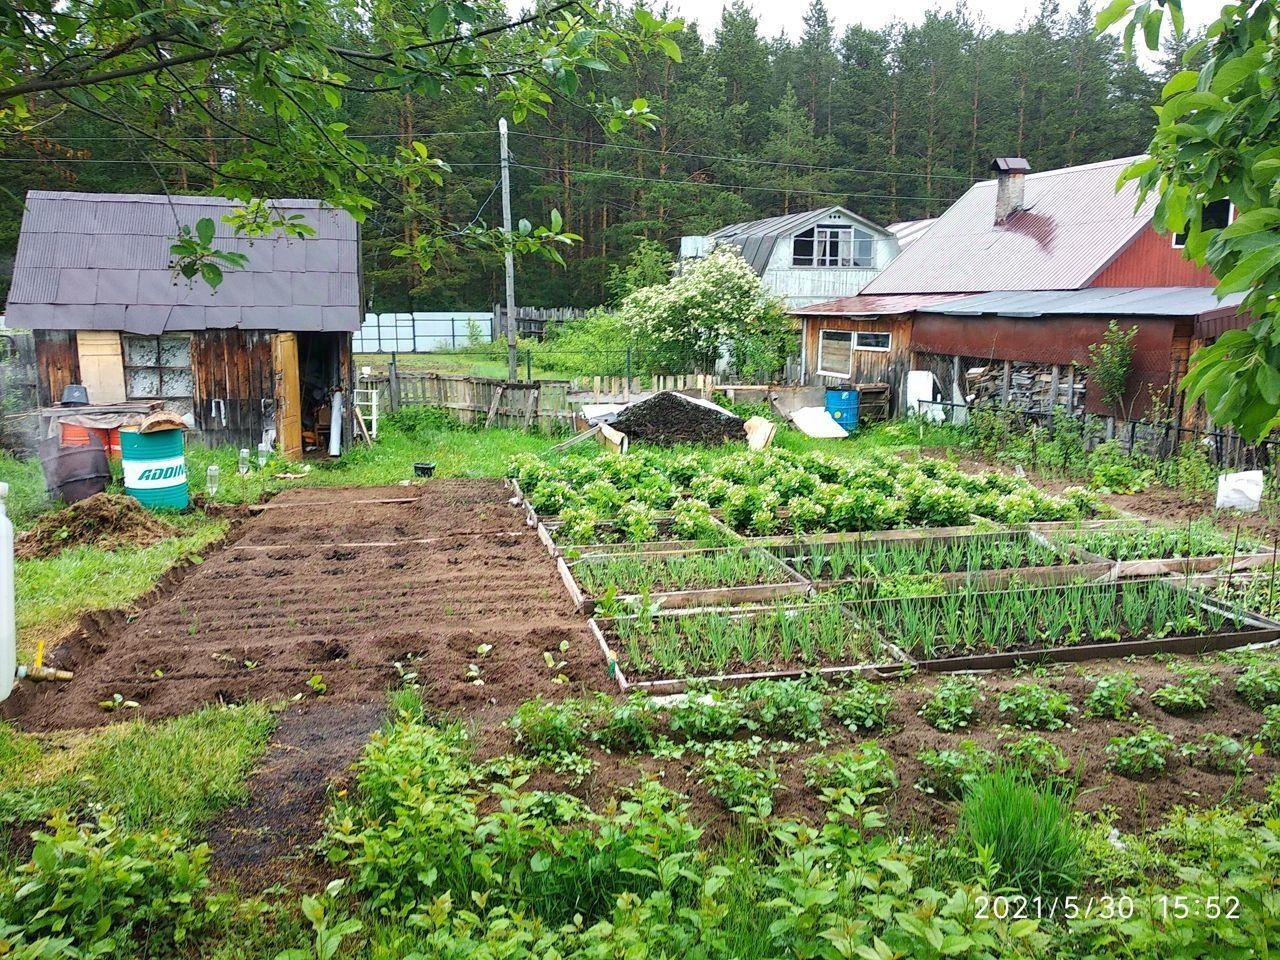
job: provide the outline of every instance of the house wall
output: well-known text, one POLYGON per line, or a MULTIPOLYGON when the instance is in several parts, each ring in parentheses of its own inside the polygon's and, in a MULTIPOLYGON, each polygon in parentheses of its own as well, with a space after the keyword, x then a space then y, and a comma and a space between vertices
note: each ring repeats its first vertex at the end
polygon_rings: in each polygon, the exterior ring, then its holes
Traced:
POLYGON ((261 441, 263 428, 274 419, 275 395, 271 332, 229 329, 198 332, 193 335, 192 364, 195 394, 193 401, 195 425, 208 445, 232 444, 254 448, 261 441))
MULTIPOLYGON (((770 291, 783 299, 789 307, 801 307, 837 298, 855 295, 895 258, 899 250, 897 240, 893 236, 870 230, 875 238, 873 246, 876 265, 872 268, 796 267, 792 265, 793 237, 778 238, 762 276, 763 281, 770 291)), ((842 214, 831 214, 823 223, 847 223, 867 230, 865 223, 842 214)))
MULTIPOLYGON (((923 313, 916 316, 911 335, 911 349, 916 354, 932 354, 930 368, 946 369, 943 358, 962 357, 962 370, 980 363, 1008 360, 1053 365, 1086 367, 1089 362, 1089 345, 1100 342, 1111 318, 1091 316, 1056 316, 1052 318, 960 317, 923 313)), ((1138 326, 1128 390, 1121 403, 1133 418, 1150 413, 1152 392, 1165 392, 1185 373, 1192 326, 1190 319, 1162 317, 1119 318, 1122 329, 1138 326)), ((1085 389, 1085 411, 1101 416, 1116 412, 1103 403, 1096 390, 1085 389)))
POLYGON ((904 388, 906 372, 910 369, 910 349, 912 322, 910 315, 899 314, 876 317, 804 317, 802 327, 804 362, 804 378, 806 385, 835 386, 844 383, 887 383, 890 388, 890 409, 895 414, 899 412, 899 401, 904 388), (888 351, 853 350, 853 374, 847 378, 820 374, 818 370, 820 334, 823 329, 870 333, 889 332, 891 345, 888 351))
POLYGON ((1149 226, 1114 259, 1088 286, 1097 287, 1216 286, 1217 281, 1207 268, 1200 267, 1183 257, 1184 250, 1172 247, 1172 237, 1158 233, 1149 226))

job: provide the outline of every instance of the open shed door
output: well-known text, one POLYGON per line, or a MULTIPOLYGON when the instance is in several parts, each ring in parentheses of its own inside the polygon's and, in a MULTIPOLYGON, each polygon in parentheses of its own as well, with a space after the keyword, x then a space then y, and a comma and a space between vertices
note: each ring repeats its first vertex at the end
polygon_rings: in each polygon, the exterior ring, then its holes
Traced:
POLYGON ((273 339, 273 366, 275 382, 276 430, 280 453, 286 459, 296 461, 302 459, 301 406, 297 337, 295 333, 277 333, 273 339))

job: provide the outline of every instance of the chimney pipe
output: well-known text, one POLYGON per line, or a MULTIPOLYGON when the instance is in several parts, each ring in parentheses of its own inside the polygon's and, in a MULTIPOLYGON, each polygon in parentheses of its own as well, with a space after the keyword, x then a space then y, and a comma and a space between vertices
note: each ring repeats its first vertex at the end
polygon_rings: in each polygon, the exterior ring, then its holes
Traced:
POLYGON ((1027 160, 1017 157, 1001 157, 993 160, 990 168, 997 173, 997 185, 994 224, 999 225, 1005 223, 1024 208, 1025 176, 1031 169, 1027 160))

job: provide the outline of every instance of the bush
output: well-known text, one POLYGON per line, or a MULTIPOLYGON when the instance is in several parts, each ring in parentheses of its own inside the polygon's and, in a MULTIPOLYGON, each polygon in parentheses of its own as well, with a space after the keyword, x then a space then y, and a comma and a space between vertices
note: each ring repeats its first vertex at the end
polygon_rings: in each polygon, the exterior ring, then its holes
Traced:
POLYGON ((944 732, 948 732, 969 726, 979 702, 983 699, 976 681, 961 677, 950 677, 943 680, 935 689, 932 695, 921 708, 919 715, 932 726, 944 732))
POLYGON ((1016 725, 1028 729, 1057 730, 1067 725, 1067 720, 1074 711, 1066 694, 1035 683, 1022 683, 999 698, 999 713, 1008 713, 1016 725))
POLYGON ((1144 692, 1139 684, 1137 676, 1131 673, 1119 672, 1100 677, 1096 682, 1094 688, 1085 700, 1085 714, 1090 717, 1120 720, 1131 714, 1133 701, 1144 692))
POLYGON ((1270 664, 1266 665, 1252 664, 1237 678, 1236 690, 1249 705, 1257 709, 1261 709, 1268 704, 1280 704, 1280 664, 1270 664))
POLYGON ((924 793, 946 799, 958 799, 968 785, 972 784, 992 765, 993 759, 990 752, 980 747, 973 740, 964 740, 954 749, 932 750, 923 751, 916 756, 924 769, 915 786, 924 793))
POLYGON ((996 875, 1002 887, 1009 887, 1029 898, 1050 898, 1070 893, 1079 887, 1082 875, 1082 837, 1072 818, 1072 795, 1060 784, 1053 787, 1038 786, 1029 772, 1001 768, 976 778, 965 791, 959 819, 959 832, 968 841, 976 855, 997 863, 996 875))
POLYGON ((848 688, 831 699, 830 707, 833 716, 853 732, 882 729, 886 724, 894 702, 891 692, 884 687, 858 677, 851 682, 848 688))
POLYGON ((31 860, 0 882, 0 918, 21 928, 20 936, 34 942, 43 937, 67 938, 76 957, 129 955, 135 938, 145 954, 166 953, 161 947, 179 945, 211 919, 206 897, 209 850, 205 844, 189 848, 181 837, 167 832, 121 833, 112 817, 104 815, 96 825, 81 825, 62 814, 49 822, 50 832, 38 832, 31 860))
POLYGON ((1134 779, 1147 778, 1164 772, 1175 745, 1172 737, 1149 726, 1137 733, 1129 736, 1112 738, 1106 749, 1106 767, 1115 772, 1134 779))

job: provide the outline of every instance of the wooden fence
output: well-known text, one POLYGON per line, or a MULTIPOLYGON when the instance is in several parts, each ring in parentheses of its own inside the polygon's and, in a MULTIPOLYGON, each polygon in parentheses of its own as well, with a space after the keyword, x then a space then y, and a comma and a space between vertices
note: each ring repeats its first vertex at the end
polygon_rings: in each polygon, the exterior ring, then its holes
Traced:
POLYGON ((359 378, 358 391, 364 410, 374 404, 387 413, 405 406, 435 406, 452 411, 462 423, 538 430, 550 433, 570 431, 583 404, 628 402, 662 390, 676 390, 708 399, 720 386, 718 378, 708 375, 656 375, 646 378, 598 377, 577 381, 542 380, 512 383, 499 379, 400 371, 392 374, 359 378))

